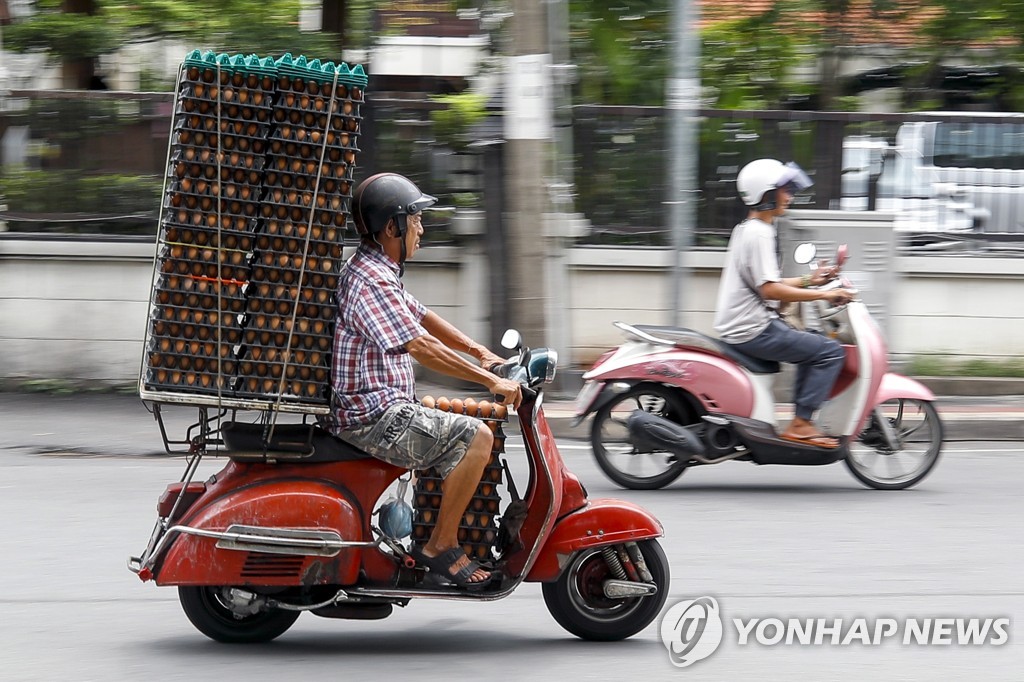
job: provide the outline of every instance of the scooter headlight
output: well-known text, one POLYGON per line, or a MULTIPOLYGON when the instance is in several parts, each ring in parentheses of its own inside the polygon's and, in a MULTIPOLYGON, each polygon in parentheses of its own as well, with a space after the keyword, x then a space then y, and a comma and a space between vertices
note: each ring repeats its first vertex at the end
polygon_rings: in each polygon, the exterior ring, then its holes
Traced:
POLYGON ((558 358, 558 354, 555 350, 547 348, 537 348, 530 351, 530 357, 527 363, 528 372, 531 380, 531 384, 542 383, 540 382, 549 383, 554 379, 556 372, 558 358))

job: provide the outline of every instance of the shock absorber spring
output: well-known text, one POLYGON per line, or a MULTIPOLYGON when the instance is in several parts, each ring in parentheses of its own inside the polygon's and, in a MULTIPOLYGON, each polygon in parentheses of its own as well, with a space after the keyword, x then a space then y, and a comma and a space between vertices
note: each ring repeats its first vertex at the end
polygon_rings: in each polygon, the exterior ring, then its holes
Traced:
POLYGON ((628 579, 625 571, 615 551, 612 547, 604 547, 601 551, 608 567, 616 578, 620 580, 626 580, 628 579))

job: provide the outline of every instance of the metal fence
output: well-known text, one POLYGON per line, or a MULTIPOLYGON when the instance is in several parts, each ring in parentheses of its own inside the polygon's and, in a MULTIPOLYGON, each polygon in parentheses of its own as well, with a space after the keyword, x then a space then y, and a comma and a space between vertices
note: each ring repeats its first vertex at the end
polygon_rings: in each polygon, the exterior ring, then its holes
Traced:
POLYGON ((13 91, 0 98, 0 158, 0 220, 9 230, 27 232, 130 234, 155 234, 171 124, 171 93, 117 93, 82 91, 13 91))
MULTIPOLYGON (((1024 115, 957 114, 953 115, 780 111, 703 110, 699 112, 698 202, 694 242, 701 247, 721 247, 745 210, 735 195, 735 175, 747 161, 766 156, 795 161, 811 173, 816 185, 795 200, 799 207, 894 211, 905 243, 925 248, 960 243, 975 249, 1014 251, 1024 238, 1024 115)), ((12 231, 155 235, 174 94, 58 91, 13 91, 0 102, 0 135, 3 165, 0 169, 0 220, 12 231)), ((575 201, 593 228, 581 243, 664 246, 672 243, 666 208, 666 172, 670 153, 665 108, 582 105, 573 108, 575 201)), ((438 196, 441 208, 481 207, 485 156, 467 140, 439 140, 430 113, 445 105, 431 101, 374 97, 371 92, 365 107, 357 181, 368 170, 386 169, 404 173, 438 196)), ((431 242, 451 240, 445 211, 432 214, 431 242)), ((476 137, 493 136, 500 128, 500 116, 493 112, 487 124, 475 128, 476 137)))

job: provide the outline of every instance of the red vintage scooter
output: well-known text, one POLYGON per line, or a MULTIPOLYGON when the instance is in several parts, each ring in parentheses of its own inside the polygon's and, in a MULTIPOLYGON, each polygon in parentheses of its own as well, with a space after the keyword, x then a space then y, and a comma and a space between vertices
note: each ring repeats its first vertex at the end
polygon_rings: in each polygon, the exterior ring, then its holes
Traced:
MULTIPOLYGON (((656 538, 664 533, 658 520, 640 507, 620 500, 590 500, 578 479, 566 469, 543 412, 541 384, 553 380, 558 355, 551 349, 522 347, 518 332, 509 331, 502 344, 518 353, 499 372, 521 382, 524 398, 518 412, 529 468, 529 480, 523 500, 512 500, 503 511, 489 567, 495 577, 483 589, 467 590, 436 582, 410 555, 406 544, 371 523, 382 496, 405 470, 372 458, 309 424, 275 425, 271 442, 265 442, 266 425, 202 417, 182 481, 168 486, 158 502, 159 519, 144 553, 129 559, 129 568, 143 580, 177 587, 185 615, 203 634, 222 642, 266 642, 284 633, 303 611, 330 618, 378 619, 416 598, 480 601, 503 599, 524 581, 541 582, 545 603, 558 624, 583 639, 620 640, 639 632, 657 616, 669 592, 669 563, 656 538), (198 463, 208 453, 228 456, 227 466, 204 482, 193 482, 198 463), (221 442, 227 449, 207 453, 207 443, 221 442)), ((514 482, 507 483, 515 499, 514 482)))

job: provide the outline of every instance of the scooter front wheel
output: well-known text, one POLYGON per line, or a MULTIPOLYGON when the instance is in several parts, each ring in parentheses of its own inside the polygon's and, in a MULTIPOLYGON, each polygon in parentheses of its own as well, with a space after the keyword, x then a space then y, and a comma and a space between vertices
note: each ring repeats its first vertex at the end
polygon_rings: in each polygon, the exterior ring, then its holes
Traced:
POLYGON ((869 487, 882 490, 895 490, 909 488, 925 478, 938 461, 943 442, 943 427, 937 411, 931 402, 914 399, 895 399, 882 404, 872 415, 867 426, 850 446, 850 453, 844 461, 853 476, 869 487), (879 409, 898 442, 896 449, 890 446, 878 421, 879 409))
POLYGON ((616 641, 630 637, 649 625, 658 615, 668 596, 669 582, 669 562, 659 543, 652 539, 637 543, 657 590, 653 595, 638 597, 612 598, 605 595, 603 582, 616 578, 599 547, 580 550, 556 581, 542 584, 542 593, 549 612, 564 629, 582 639, 601 641, 616 641))
POLYGON ((634 410, 642 410, 684 425, 696 422, 696 416, 679 392, 655 384, 639 384, 615 399, 595 413, 591 431, 591 444, 596 461, 602 471, 614 482, 623 487, 638 490, 659 489, 671 483, 684 473, 687 463, 679 460, 671 453, 663 451, 638 450, 631 440, 626 422, 634 410))
POLYGON ((214 640, 226 643, 259 643, 271 641, 289 629, 301 612, 276 609, 251 612, 243 608, 232 607, 228 592, 230 588, 205 586, 179 586, 179 600, 188 619, 200 632, 214 640))

